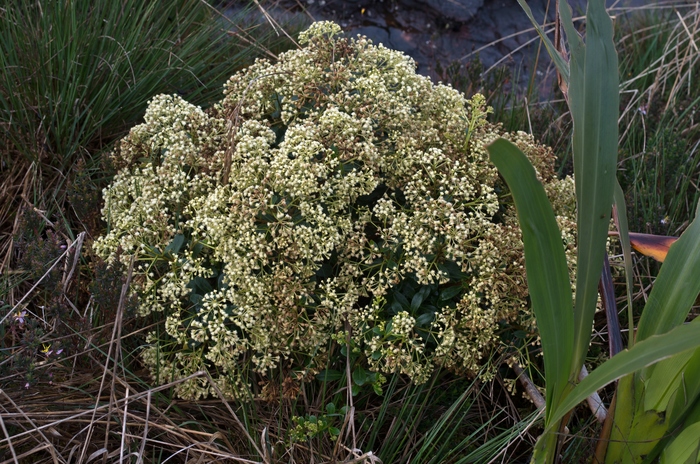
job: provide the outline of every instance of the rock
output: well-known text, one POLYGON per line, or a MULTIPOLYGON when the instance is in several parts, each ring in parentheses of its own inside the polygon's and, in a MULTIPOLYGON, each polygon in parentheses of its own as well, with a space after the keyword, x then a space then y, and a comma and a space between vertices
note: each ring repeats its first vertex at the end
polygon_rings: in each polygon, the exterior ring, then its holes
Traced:
POLYGON ((436 11, 441 16, 446 19, 459 22, 466 22, 470 21, 484 4, 484 0, 426 0, 426 4, 436 11))
MULTIPOLYGON (((442 78, 436 72, 436 62, 443 68, 452 64, 464 65, 478 55, 486 70, 497 64, 504 64, 511 67, 525 83, 533 71, 545 73, 550 62, 541 48, 539 59, 534 59, 540 42, 528 18, 516 0, 274 0, 276 14, 294 12, 307 15, 315 20, 334 20, 353 37, 359 33, 389 48, 399 50, 411 56, 417 63, 418 72, 436 79, 442 78), (534 64, 540 66, 538 70, 531 69, 534 64)), ((547 11, 547 21, 553 21, 555 0, 527 0, 537 21, 543 21, 547 11)), ((569 2, 575 14, 585 12, 586 0, 560 0, 569 2)), ((622 4, 643 4, 652 0, 622 0, 622 4)), ((606 4, 610 5, 617 0, 606 0, 606 4)))
POLYGON ((400 51, 410 56, 415 55, 418 51, 418 47, 415 41, 415 36, 408 34, 401 30, 393 27, 387 28, 372 26, 356 28, 352 31, 352 35, 360 34, 366 36, 371 39, 373 43, 383 45, 387 48, 400 51))

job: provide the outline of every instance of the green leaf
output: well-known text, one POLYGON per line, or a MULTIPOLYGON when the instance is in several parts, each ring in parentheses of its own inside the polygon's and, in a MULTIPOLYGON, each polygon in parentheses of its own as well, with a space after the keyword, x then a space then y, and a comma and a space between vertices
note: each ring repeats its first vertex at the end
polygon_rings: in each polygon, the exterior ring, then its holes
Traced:
POLYGON ((218 275, 217 280, 217 289, 220 290, 225 290, 228 288, 228 284, 226 280, 226 274, 222 272, 218 275))
POLYGON ((401 292, 397 290, 393 294, 395 301, 399 303, 401 307, 401 309, 407 310, 409 309, 411 305, 408 300, 401 292))
POLYGON ((419 327, 424 327, 430 324, 434 319, 435 312, 431 311, 432 312, 427 312, 423 314, 422 314, 416 318, 416 325, 419 327))
POLYGON ((669 358, 645 369, 647 374, 642 377, 642 380, 645 384, 643 401, 645 410, 665 411, 671 397, 677 390, 680 385, 688 365, 693 356, 697 352, 689 351, 669 358))
POLYGON ((612 22, 606 11, 604 0, 590 0, 588 4, 586 24, 586 45, 572 24, 570 6, 565 2, 559 3, 562 20, 571 49, 569 103, 574 123, 573 144, 574 170, 577 204, 577 265, 576 298, 574 309, 574 357, 570 374, 572 379, 577 378, 588 351, 598 296, 598 286, 603 264, 613 198, 618 150, 619 82, 617 54, 614 47, 612 22))
POLYGON ((560 419, 569 411, 594 392, 615 380, 657 362, 688 350, 694 349, 700 346, 700 318, 688 324, 679 326, 664 334, 653 336, 638 342, 631 348, 621 352, 598 367, 580 382, 549 416, 551 422, 560 419))
POLYGON ((368 374, 366 370, 361 367, 356 367, 352 373, 352 379, 355 385, 359 386, 363 386, 368 380, 368 374))
POLYGON ((635 420, 635 414, 637 407, 635 399, 635 391, 643 387, 637 383, 636 374, 628 374, 619 379, 616 390, 616 399, 614 410, 609 411, 613 414, 614 425, 610 433, 610 440, 607 444, 606 456, 621 456, 625 451, 629 452, 627 443, 629 432, 635 420))
POLYGON ((182 246, 185 242, 185 238, 183 234, 178 234, 174 236, 171 242, 167 245, 165 249, 164 254, 172 253, 174 255, 178 254, 182 246))
MULTIPOLYGON (((697 363, 691 362, 687 371, 689 375, 689 381, 684 380, 684 384, 682 388, 678 390, 678 394, 673 402, 677 403, 683 401, 683 413, 673 419, 671 415, 666 414, 667 425, 670 432, 657 443, 653 450, 647 453, 646 458, 642 464, 650 464, 670 446, 675 441, 680 438, 681 439, 672 446, 676 447, 670 452, 681 454, 682 450, 679 448, 685 445, 692 445, 692 435, 689 437, 684 431, 686 427, 694 428, 694 424, 700 423, 700 403, 696 395, 694 400, 689 399, 694 395, 686 395, 684 389, 690 386, 691 390, 700 388, 700 383, 697 382, 698 374, 694 375, 693 368, 698 368, 697 363)), ((695 464, 699 461, 692 461, 692 448, 689 460, 684 461, 695 464)), ((662 456, 662 462, 675 462, 677 461, 664 460, 662 456)), ((693 435, 698 436, 695 432, 693 435)))
POLYGON ((192 257, 195 258, 199 257, 200 254, 204 248, 204 244, 202 242, 198 242, 194 245, 192 253, 192 257))
MULTIPOLYGON (((631 253, 631 246, 629 238, 629 233, 625 200, 625 195, 617 179, 614 188, 614 204, 617 211, 617 222, 619 235, 619 239, 623 253, 627 296, 629 329, 631 334, 634 329, 633 325, 634 321, 632 298, 633 280, 633 265, 631 253)), ((634 337, 629 337, 628 343, 629 347, 634 346, 634 337)))
POLYGON ((212 287, 208 280, 200 276, 195 276, 187 285, 187 287, 197 290, 203 295, 213 291, 212 287))
MULTIPOLYGON (((524 154, 513 144, 500 138, 487 147, 491 158, 511 190, 523 236, 527 279, 532 306, 542 342, 546 380, 546 406, 548 414, 558 404, 567 386, 572 359, 574 327, 571 290, 567 265, 560 232, 551 206, 542 185, 537 179, 534 169, 524 154)), ((551 424, 548 416, 546 423, 551 424)))
POLYGON ((462 292, 463 288, 459 285, 454 285, 440 290, 439 295, 439 301, 447 301, 452 299, 457 296, 462 292))
POLYGON ((159 248, 151 245, 146 245, 145 247, 146 255, 150 257, 160 258, 162 254, 159 248))
POLYGON ((691 409, 695 408, 700 411, 700 349, 697 349, 692 356, 687 365, 682 377, 682 383, 677 391, 675 396, 670 403, 666 411, 666 417, 669 422, 669 426, 672 430, 681 422, 691 409))
POLYGON ((661 455, 660 464, 698 464, 698 455, 700 448, 700 422, 695 423, 685 427, 679 435, 675 437, 663 451, 661 455))
POLYGON ((518 0, 518 2, 523 9, 538 33, 555 65, 567 84, 569 81, 569 65, 556 50, 552 42, 535 19, 529 6, 525 0, 518 0))
POLYGON ((461 266, 453 261, 448 260, 442 263, 438 263, 437 266, 438 270, 442 272, 447 273, 447 275, 451 281, 458 281, 464 279, 468 275, 462 271, 461 266))
POLYGON ((639 322, 636 339, 638 342, 653 335, 663 333, 683 322, 686 318, 700 291, 700 221, 698 217, 700 210, 699 203, 695 219, 680 237, 670 248, 667 256, 661 268, 639 322))
POLYGON ((431 287, 426 285, 427 286, 422 286, 420 290, 413 296, 410 307, 412 312, 414 313, 418 310, 425 299, 431 292, 431 287))

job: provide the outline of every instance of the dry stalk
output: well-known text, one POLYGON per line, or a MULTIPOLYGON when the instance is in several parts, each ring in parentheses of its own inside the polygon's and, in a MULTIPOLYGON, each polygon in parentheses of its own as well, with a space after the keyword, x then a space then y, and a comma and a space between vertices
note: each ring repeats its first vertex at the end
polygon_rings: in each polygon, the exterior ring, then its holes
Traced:
MULTIPOLYGON (((112 359, 112 351, 115 346, 115 340, 117 344, 114 360, 115 371, 114 372, 111 392, 112 400, 114 395, 114 379, 116 375, 117 358, 119 355, 120 338, 117 340, 117 334, 121 335, 121 325, 123 312, 133 273, 133 269, 134 257, 132 256, 129 267, 126 281, 123 285, 120 299, 117 310, 117 317, 114 326, 108 353, 105 363, 102 377, 92 418, 94 421, 97 410, 101 393, 103 389, 110 359, 112 359)), ((90 426, 87 433, 87 437, 82 448, 79 460, 81 463, 85 457, 87 447, 91 440, 92 434, 92 426, 90 426)), ((111 417, 113 405, 118 401, 109 401, 109 413, 111 417)), ((108 440, 109 428, 109 424, 105 431, 105 443, 108 440)))
POLYGON ((352 388, 352 374, 350 364, 350 357, 351 349, 350 345, 351 329, 349 322, 347 320, 343 323, 345 324, 346 339, 346 350, 347 354, 346 359, 346 367, 347 389, 346 395, 347 399, 347 404, 350 405, 346 414, 349 417, 347 433, 351 436, 352 440, 353 449, 357 448, 354 414, 355 410, 353 401, 352 388))
POLYGON ((217 393, 227 409, 252 446, 253 446, 260 456, 264 456, 262 452, 253 438, 251 437, 246 428, 235 413, 226 400, 225 396, 208 372, 204 371, 205 374, 211 385, 217 393))

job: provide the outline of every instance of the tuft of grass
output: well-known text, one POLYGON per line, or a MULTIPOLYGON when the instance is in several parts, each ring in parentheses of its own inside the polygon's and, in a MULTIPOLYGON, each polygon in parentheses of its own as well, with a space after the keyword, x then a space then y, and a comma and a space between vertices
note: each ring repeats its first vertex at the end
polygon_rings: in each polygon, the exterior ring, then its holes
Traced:
MULTIPOLYGON (((234 71, 249 63, 260 52, 230 35, 248 32, 238 23, 226 24, 206 3, 199 0, 181 0, 173 2, 144 2, 133 0, 106 2, 45 0, 40 2, 14 2, 5 0, 0 11, 0 65, 3 70, 0 80, 0 127, 2 131, 3 162, 15 154, 21 154, 29 160, 46 164, 66 172, 76 161, 83 149, 93 153, 123 134, 140 119, 149 98, 160 93, 177 93, 198 104, 206 103, 221 93, 223 81, 234 71)), ((262 50, 270 39, 269 31, 254 38, 262 50)))
POLYGON ((257 58, 294 45, 289 39, 260 24, 252 25, 249 18, 252 5, 231 17, 224 16, 203 0, 180 0, 169 2, 144 2, 136 0, 109 2, 43 0, 35 2, 0 0, 0 115, 0 248, 2 269, 9 269, 12 251, 11 236, 16 233, 17 210, 30 204, 65 226, 67 235, 73 239, 81 229, 97 227, 100 203, 100 192, 111 172, 101 156, 119 138, 140 121, 148 102, 154 95, 162 93, 187 95, 188 100, 206 106, 222 93, 225 79, 257 58))

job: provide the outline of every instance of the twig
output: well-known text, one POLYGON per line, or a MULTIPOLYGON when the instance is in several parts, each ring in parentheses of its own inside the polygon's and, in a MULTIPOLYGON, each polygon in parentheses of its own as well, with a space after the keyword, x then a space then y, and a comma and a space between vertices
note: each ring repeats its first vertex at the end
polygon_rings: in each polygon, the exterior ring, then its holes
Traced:
MULTIPOLYGON (((33 449, 16 456, 17 457, 13 456, 13 458, 8 460, 2 461, 0 464, 18 463, 18 460, 28 457, 34 454, 47 448, 51 448, 51 444, 45 444, 37 447, 33 449)), ((55 460, 54 458, 54 462, 56 462, 55 460)))
MULTIPOLYGON (((544 410, 546 402, 544 398, 527 374, 517 362, 513 362, 513 369, 518 377, 518 379, 525 389, 528 396, 533 402, 538 409, 544 410)), ((607 415, 607 411, 598 393, 595 392, 586 399, 589 407, 600 423, 604 422, 607 415)), ((583 366, 579 375, 579 381, 587 376, 588 372, 585 366, 583 366)), ((568 427, 563 432, 568 433, 568 427)))
MULTIPOLYGON (((56 463, 56 453, 54 447, 51 442, 45 434, 40 430, 32 419, 28 417, 26 413, 14 402, 10 396, 0 389, 0 394, 2 394, 24 418, 43 438, 53 457, 56 463)), ((10 444, 10 448, 12 448, 11 444, 8 439, 8 443, 10 444)))
MULTIPOLYGON (((30 434, 34 431, 42 430, 54 427, 60 424, 73 421, 91 414, 94 415, 97 411, 101 411, 108 408, 110 405, 103 405, 77 413, 64 418, 38 427, 34 430, 21 432, 12 438, 19 438, 30 434)), ((207 375, 205 371, 198 371, 188 376, 177 380, 139 393, 132 396, 132 402, 153 393, 169 390, 175 385, 186 382, 194 378, 207 375)), ((173 423, 171 433, 174 433, 181 428, 174 424, 173 423)), ((0 444, 10 441, 6 438, 4 439, 0 439, 0 444)), ((119 405, 120 403, 125 400, 121 399, 117 401, 119 405)), ((167 416, 163 418, 167 420, 167 416)))
POLYGON ((258 7, 265 18, 269 23, 275 32, 278 36, 280 35, 277 29, 281 30, 284 35, 289 39, 299 48, 299 44, 287 33, 285 29, 281 27, 277 21, 263 8, 257 0, 252 0, 258 7))
POLYGON ((527 374, 517 362, 513 361, 512 367, 516 374, 518 379, 525 390, 528 396, 532 401, 538 409, 544 409, 546 403, 544 398, 527 374))
POLYGON ((69 284, 77 267, 79 261, 80 255, 86 232, 82 232, 77 236, 75 242, 69 243, 69 247, 75 245, 77 249, 74 255, 72 265, 67 277, 64 274, 63 291, 65 294, 69 284))
MULTIPOLYGON (((132 256, 130 263, 126 281, 123 285, 120 299, 117 310, 117 319, 114 324, 112 336, 112 341, 114 341, 117 333, 120 329, 119 316, 121 310, 123 313, 123 308, 131 281, 133 272, 134 256, 132 256)), ((104 367, 103 373, 98 392, 96 396, 95 404, 92 419, 93 421, 97 412, 98 406, 107 375, 109 362, 112 357, 112 351, 114 347, 114 343, 110 343, 108 352, 104 367)), ((87 447, 91 441, 92 431, 92 422, 88 428, 86 437, 80 455, 79 462, 83 462, 87 451, 87 447)), ((109 406, 108 405, 110 415, 115 404, 112 400, 114 392, 112 387, 109 406)), ((116 353, 113 361, 116 366, 118 353, 116 353)), ((109 432, 109 421, 106 430, 105 438, 109 432)), ((116 375, 116 370, 114 371, 113 382, 116 375)))
MULTIPOLYGON (((227 35, 231 36, 235 36, 239 38, 245 42, 252 47, 257 49, 261 51, 273 59, 277 59, 277 56, 273 52, 266 48, 262 46, 255 40, 251 40, 250 38, 246 37, 239 33, 231 31, 227 31, 227 35)), ((209 8, 215 14, 219 16, 230 23, 240 30, 244 34, 248 35, 248 33, 243 30, 240 25, 235 23, 226 15, 219 9, 211 5, 208 1, 204 0, 200 0, 203 4, 209 8)))
POLYGON ((124 408, 122 424, 121 439, 119 453, 119 464, 122 464, 124 461, 124 457, 125 441, 126 433, 127 417, 129 394, 129 388, 127 387, 125 394, 124 408))
POLYGON ((149 422, 151 405, 151 393, 149 389, 147 397, 146 412, 144 423, 144 429, 142 437, 141 445, 140 446, 137 460, 137 464, 143 464, 143 459, 147 438, 149 422))
POLYGON ((356 448, 350 449, 345 446, 343 446, 346 450, 350 452, 353 458, 351 460, 343 461, 343 464, 354 464, 364 462, 368 460, 372 463, 377 463, 382 464, 382 460, 371 451, 364 453, 360 450, 356 448))
POLYGON ((11 438, 7 430, 1 414, 0 415, 0 426, 2 429, 4 433, 7 438, 7 442, 14 460, 15 464, 19 464, 17 455, 12 444, 11 438))
POLYGON ((44 212, 39 209, 28 199, 24 193, 20 196, 32 209, 35 213, 41 217, 52 229, 63 237, 67 241, 69 241, 69 237, 68 237, 55 226, 54 223, 45 216, 44 212))

